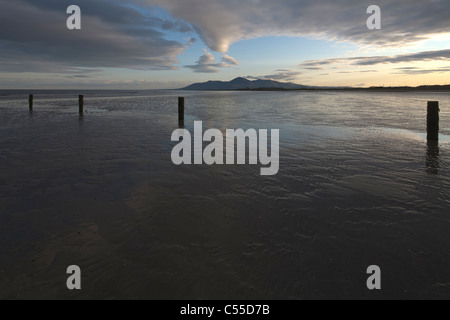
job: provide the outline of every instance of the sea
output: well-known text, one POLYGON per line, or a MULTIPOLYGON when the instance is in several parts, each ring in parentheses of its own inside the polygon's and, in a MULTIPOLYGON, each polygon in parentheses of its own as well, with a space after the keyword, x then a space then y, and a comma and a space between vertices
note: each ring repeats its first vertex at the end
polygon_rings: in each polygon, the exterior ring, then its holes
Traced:
POLYGON ((115 91, 12 91, 2 90, 0 94, 0 299, 174 299, 205 300, 398 299, 450 299, 450 93, 435 92, 294 91, 289 92, 115 91), (193 133, 195 121, 202 121, 204 129, 277 129, 280 133, 280 169, 276 176, 260 176, 261 165, 175 165, 170 158, 176 142, 171 141, 172 133, 178 128, 178 96, 185 97, 185 129, 193 133), (440 141, 426 142, 427 101, 440 101, 440 141), (81 290, 69 290, 67 268, 75 265, 81 269, 81 290), (368 290, 369 266, 378 266, 381 271, 381 290, 368 290), (79 115, 78 94, 84 94, 84 115, 79 115), (27 96, 34 93, 34 109, 29 112, 27 96))

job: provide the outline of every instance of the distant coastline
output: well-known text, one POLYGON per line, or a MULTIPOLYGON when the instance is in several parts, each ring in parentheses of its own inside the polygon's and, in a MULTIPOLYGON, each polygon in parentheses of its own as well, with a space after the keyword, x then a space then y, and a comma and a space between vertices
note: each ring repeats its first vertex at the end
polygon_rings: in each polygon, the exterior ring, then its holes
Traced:
POLYGON ((242 89, 238 89, 235 91, 359 91, 382 92, 450 92, 450 85, 431 85, 429 86, 407 87, 408 86, 394 87, 372 87, 358 88, 354 87, 336 88, 330 88, 324 87, 322 88, 318 87, 304 88, 294 89, 272 88, 264 88, 248 89, 250 88, 242 89))
POLYGON ((295 83, 274 81, 275 80, 250 80, 240 77, 228 82, 222 81, 210 81, 202 83, 196 83, 184 88, 178 90, 201 91, 360 91, 383 92, 437 92, 450 92, 450 85, 424 85, 416 87, 403 86, 393 87, 324 87, 300 85, 295 83))

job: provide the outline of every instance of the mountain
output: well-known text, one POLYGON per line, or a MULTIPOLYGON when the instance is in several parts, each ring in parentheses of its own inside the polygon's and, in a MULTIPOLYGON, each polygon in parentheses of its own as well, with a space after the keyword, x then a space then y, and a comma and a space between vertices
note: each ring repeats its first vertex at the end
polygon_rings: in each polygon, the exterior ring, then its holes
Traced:
POLYGON ((240 77, 228 82, 220 81, 210 81, 203 83, 196 83, 182 89, 183 90, 243 90, 266 89, 298 89, 309 88, 306 86, 300 85, 293 83, 280 82, 271 80, 255 80, 253 81, 240 77))

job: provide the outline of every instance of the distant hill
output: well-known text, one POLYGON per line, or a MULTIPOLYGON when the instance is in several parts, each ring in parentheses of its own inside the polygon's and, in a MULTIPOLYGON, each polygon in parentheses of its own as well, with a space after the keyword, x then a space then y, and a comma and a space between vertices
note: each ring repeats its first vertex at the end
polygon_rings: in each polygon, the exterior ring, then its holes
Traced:
POLYGON ((183 90, 246 90, 269 89, 277 89, 292 90, 310 88, 307 86, 300 85, 293 83, 281 82, 270 80, 253 80, 253 81, 240 77, 228 82, 220 81, 210 81, 203 83, 196 83, 182 89, 183 90))
POLYGON ((281 82, 270 80, 250 80, 240 77, 228 82, 220 81, 210 81, 203 83, 196 83, 179 90, 199 90, 203 91, 236 90, 263 91, 280 91, 291 90, 314 91, 371 91, 394 92, 425 91, 432 92, 437 91, 450 92, 450 85, 425 85, 417 87, 409 87, 405 86, 401 87, 365 87, 367 88, 359 87, 358 88, 352 87, 323 87, 299 85, 294 83, 281 82))

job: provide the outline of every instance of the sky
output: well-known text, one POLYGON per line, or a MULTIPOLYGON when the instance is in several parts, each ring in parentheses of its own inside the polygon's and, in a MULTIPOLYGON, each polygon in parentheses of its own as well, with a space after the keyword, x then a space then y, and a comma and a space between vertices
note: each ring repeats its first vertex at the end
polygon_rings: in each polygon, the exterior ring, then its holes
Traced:
POLYGON ((256 0, 64 0, 0 0, 0 89, 131 89, 135 90, 180 88, 196 82, 215 80, 229 81, 237 77, 252 79, 270 79, 314 86, 352 86, 357 87, 450 84, 450 0, 256 0), (71 4, 81 8, 81 30, 68 30, 66 22, 70 15, 65 12, 71 4), (378 5, 381 9, 381 30, 370 30, 367 26, 369 5, 378 5))

